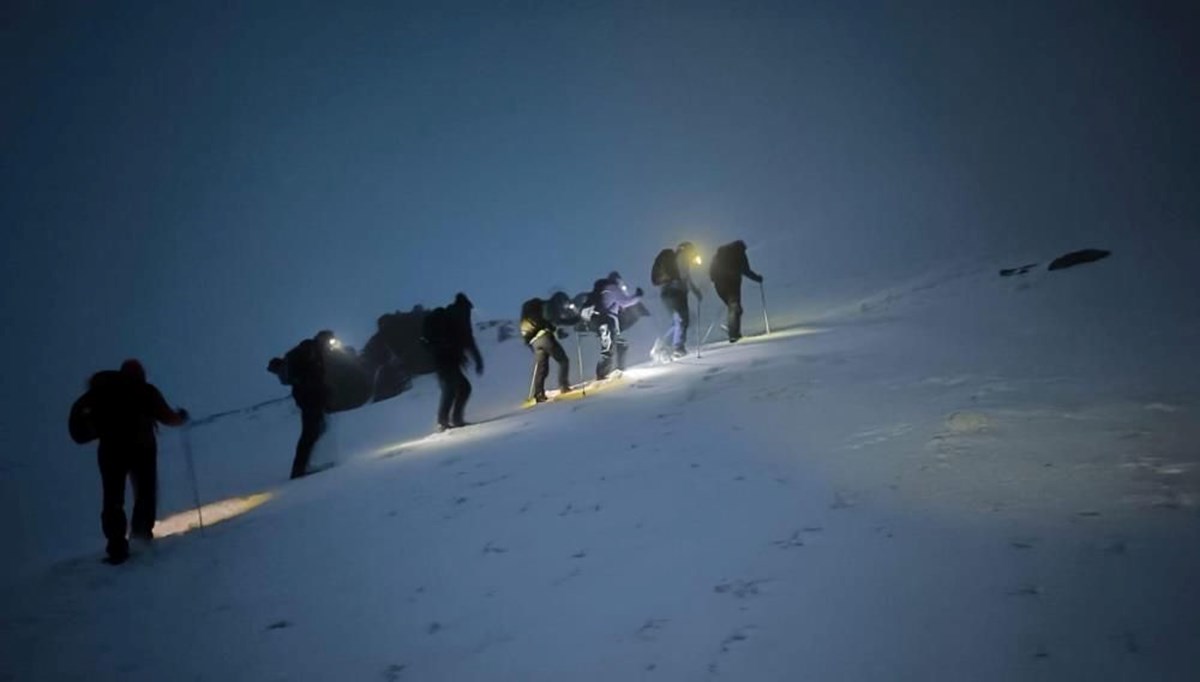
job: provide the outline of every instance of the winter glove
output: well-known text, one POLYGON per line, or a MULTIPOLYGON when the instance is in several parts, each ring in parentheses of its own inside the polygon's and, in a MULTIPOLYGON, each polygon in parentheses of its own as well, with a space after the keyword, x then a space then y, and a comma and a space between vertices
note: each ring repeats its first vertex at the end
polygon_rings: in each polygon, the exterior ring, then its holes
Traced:
POLYGON ((764 278, 762 275, 758 275, 752 280, 757 283, 761 284, 764 282, 764 278))
POLYGON ((186 409, 181 408, 176 412, 184 424, 190 420, 190 415, 186 409))
POLYGON ((556 330, 555 334, 558 339, 566 339, 569 335, 565 329, 560 328, 556 330))
POLYGON ((644 296, 644 292, 642 288, 638 287, 635 292, 635 296, 640 297, 644 296))

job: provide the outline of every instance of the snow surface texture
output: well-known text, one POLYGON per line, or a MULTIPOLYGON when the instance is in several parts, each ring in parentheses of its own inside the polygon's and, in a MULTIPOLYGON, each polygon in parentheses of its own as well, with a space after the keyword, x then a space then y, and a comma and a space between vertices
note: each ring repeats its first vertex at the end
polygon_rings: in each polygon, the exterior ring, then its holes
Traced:
MULTIPOLYGON (((4 588, 0 680, 191 680, 1195 680, 1200 676, 1200 592, 1194 580, 1200 568, 1200 404, 1193 353, 1200 338, 1195 304, 1155 290, 1188 285, 1188 275, 1119 251, 1106 261, 1062 272, 998 278, 999 262, 943 272, 806 322, 779 314, 773 336, 707 347, 701 358, 631 370, 622 386, 582 400, 518 409, 528 385, 529 353, 517 343, 486 344, 488 368, 467 414, 478 426, 429 437, 436 390, 427 377, 400 398, 335 417, 315 459, 341 465, 305 480, 283 484, 298 425, 290 404, 275 405, 193 430, 202 497, 208 502, 270 489, 275 499, 216 526, 164 539, 120 568, 103 566, 95 552, 16 579, 4 588)), ((163 513, 188 509, 192 498, 174 435, 163 434, 163 513)), ((746 285, 746 334, 762 331, 756 286, 746 285)), ((633 357, 642 359, 662 321, 657 317, 636 330, 633 357)), ((594 363, 594 339, 586 339, 589 369, 594 363)))

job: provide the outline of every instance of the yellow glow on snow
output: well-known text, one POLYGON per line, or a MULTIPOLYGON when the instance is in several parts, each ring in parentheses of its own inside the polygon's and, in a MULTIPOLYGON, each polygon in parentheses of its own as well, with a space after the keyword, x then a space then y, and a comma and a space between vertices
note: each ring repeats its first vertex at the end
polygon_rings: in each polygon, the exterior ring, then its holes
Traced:
POLYGON ((373 456, 377 458, 391 457, 413 451, 431 451, 467 443, 494 438, 513 430, 519 424, 518 420, 510 418, 499 418, 495 420, 441 433, 435 433, 422 437, 387 445, 374 451, 373 456))
POLYGON ((648 366, 638 366, 627 369, 623 372, 623 379, 632 380, 650 379, 668 373, 670 369, 669 365, 658 365, 648 366))
MULTIPOLYGON (((780 331, 773 331, 769 334, 761 334, 743 337, 740 341, 738 345, 784 339, 828 332, 828 328, 810 327, 797 327, 780 331)), ((720 342, 709 344, 712 345, 722 346, 720 342)))
MULTIPOLYGON (((213 525, 245 513, 267 502, 274 497, 274 493, 264 492, 242 497, 232 498, 203 505, 200 510, 206 527, 213 525)), ((199 527, 199 519, 195 508, 169 516, 156 522, 153 533, 157 538, 187 533, 199 527)))

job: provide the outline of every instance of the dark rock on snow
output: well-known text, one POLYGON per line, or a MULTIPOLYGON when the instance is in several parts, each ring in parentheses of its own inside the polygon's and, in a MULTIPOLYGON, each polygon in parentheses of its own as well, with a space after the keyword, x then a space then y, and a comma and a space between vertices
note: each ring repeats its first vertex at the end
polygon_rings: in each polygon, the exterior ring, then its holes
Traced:
POLYGON ((1098 249, 1085 249, 1065 254, 1057 258, 1049 265, 1048 270, 1052 271, 1071 267, 1101 260, 1111 255, 1110 251, 1098 249))

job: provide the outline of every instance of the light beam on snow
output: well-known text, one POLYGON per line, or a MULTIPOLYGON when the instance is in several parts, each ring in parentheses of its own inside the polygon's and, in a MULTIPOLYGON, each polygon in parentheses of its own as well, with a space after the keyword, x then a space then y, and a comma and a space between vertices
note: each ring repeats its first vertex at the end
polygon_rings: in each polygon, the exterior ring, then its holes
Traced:
MULTIPOLYGON (((797 327, 784 330, 774 330, 769 334, 759 334, 752 336, 744 336, 738 343, 738 345, 779 340, 801 336, 824 333, 830 330, 826 328, 812 327, 797 327)), ((720 347, 724 342, 718 341, 709 343, 706 348, 715 346, 720 347)))
POLYGON ((459 429, 452 429, 446 432, 433 434, 420 438, 389 444, 372 452, 375 458, 387 458, 413 451, 435 450, 466 443, 495 438, 506 434, 517 428, 523 422, 511 415, 510 417, 473 425, 459 429))
MULTIPOLYGON (((206 527, 213 525, 245 513, 267 502, 274 497, 274 493, 264 492, 243 497, 231 498, 203 505, 200 509, 206 527)), ((154 530, 154 535, 158 538, 186 533, 199 528, 197 509, 190 509, 157 521, 154 530)))
POLYGON ((637 380, 648 379, 667 374, 671 369, 669 365, 643 365, 623 370, 623 378, 629 380, 637 380))

